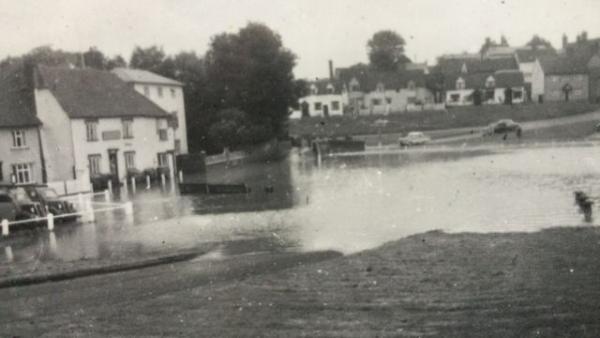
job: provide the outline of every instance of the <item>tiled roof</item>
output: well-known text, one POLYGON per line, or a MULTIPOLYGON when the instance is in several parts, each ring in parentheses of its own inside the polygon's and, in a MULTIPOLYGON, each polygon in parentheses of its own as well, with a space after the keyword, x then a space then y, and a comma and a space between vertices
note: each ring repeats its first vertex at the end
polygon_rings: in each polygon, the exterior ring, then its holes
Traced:
POLYGON ((524 86, 524 81, 523 72, 511 70, 509 71, 499 71, 492 73, 491 72, 485 73, 459 74, 451 75, 446 78, 445 85, 446 90, 456 90, 456 81, 461 77, 465 82, 465 89, 480 89, 484 88, 488 77, 492 76, 495 79, 495 88, 518 87, 524 86))
POLYGON ((443 74, 448 75, 462 73, 464 64, 466 67, 467 73, 485 73, 494 72, 500 70, 518 70, 518 65, 513 55, 509 57, 501 57, 488 59, 472 58, 463 58, 439 59, 436 69, 443 74))
POLYGON ((146 70, 127 68, 116 68, 111 71, 114 73, 125 82, 139 83, 156 84, 171 85, 182 86, 182 83, 169 78, 164 77, 146 70))
POLYGON ((401 70, 394 72, 377 71, 364 67, 356 67, 354 68, 338 69, 338 77, 340 82, 349 88, 352 79, 355 79, 359 82, 360 90, 364 92, 376 91, 378 84, 383 84, 385 90, 398 90, 402 88, 407 88, 410 81, 413 81, 416 87, 425 87, 425 71, 417 69, 411 70, 401 70))
POLYGON ((317 88, 317 95, 325 95, 329 94, 328 90, 327 90, 329 85, 333 85, 333 94, 340 94, 342 90, 342 86, 335 81, 331 81, 330 79, 316 79, 318 80, 310 81, 307 83, 309 91, 313 85, 317 88))
POLYGON ((5 127, 5 128, 18 127, 37 126, 41 124, 40 120, 36 117, 33 93, 33 88, 28 86, 28 82, 25 76, 24 67, 21 62, 15 62, 13 63, 0 66, 0 128, 5 127))
POLYGON ((167 117, 167 113, 145 97, 137 92, 113 73, 88 68, 84 69, 72 69, 65 67, 49 67, 41 65, 37 67, 37 87, 49 89, 67 114, 72 118, 129 117, 139 116, 156 117, 167 117))
POLYGON ((556 57, 544 57, 540 58, 540 62, 543 70, 546 75, 556 75, 579 74, 584 74, 588 72, 587 65, 587 61, 585 58, 575 57, 558 56, 556 57))
POLYGON ((521 48, 516 50, 516 53, 519 63, 527 63, 534 62, 538 58, 542 57, 555 56, 557 52, 553 49, 545 48, 539 48, 535 49, 529 48, 521 48))

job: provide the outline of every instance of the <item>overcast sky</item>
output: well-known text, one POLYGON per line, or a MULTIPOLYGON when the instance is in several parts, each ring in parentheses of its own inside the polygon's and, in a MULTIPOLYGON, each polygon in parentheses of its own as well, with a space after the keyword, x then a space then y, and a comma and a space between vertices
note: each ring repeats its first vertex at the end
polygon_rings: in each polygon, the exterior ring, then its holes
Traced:
POLYGON ((282 37, 285 46, 292 50, 298 57, 295 73, 297 77, 311 78, 328 76, 327 60, 332 59, 336 67, 367 61, 366 43, 372 34, 381 29, 392 29, 405 37, 407 55, 415 61, 433 63, 439 54, 478 50, 487 35, 497 40, 504 34, 511 45, 522 45, 535 33, 550 40, 556 47, 560 47, 562 34, 566 33, 572 41, 581 30, 587 30, 590 37, 600 37, 600 0, 401 0, 174 0, 78 0, 0 0, 0 58, 24 53, 34 47, 49 44, 56 48, 72 51, 83 50, 95 45, 107 55, 122 54, 127 60, 135 44, 145 47, 155 44, 162 46, 167 53, 173 54, 183 50, 192 50, 204 55, 212 36, 224 31, 234 32, 250 21, 262 22, 278 32, 282 37))

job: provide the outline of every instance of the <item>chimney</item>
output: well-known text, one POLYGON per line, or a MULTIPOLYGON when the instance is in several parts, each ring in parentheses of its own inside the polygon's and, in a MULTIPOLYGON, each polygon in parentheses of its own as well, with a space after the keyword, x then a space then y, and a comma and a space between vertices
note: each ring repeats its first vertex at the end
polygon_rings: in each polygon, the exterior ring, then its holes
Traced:
POLYGON ((585 31, 584 30, 581 34, 581 41, 585 42, 586 40, 587 42, 587 32, 585 31))
POLYGON ((329 76, 330 80, 333 80, 334 79, 333 62, 334 61, 330 60, 328 61, 329 67, 329 76))
POLYGON ((562 39, 562 49, 565 50, 566 50, 566 49, 568 42, 568 38, 566 34, 563 34, 562 39))

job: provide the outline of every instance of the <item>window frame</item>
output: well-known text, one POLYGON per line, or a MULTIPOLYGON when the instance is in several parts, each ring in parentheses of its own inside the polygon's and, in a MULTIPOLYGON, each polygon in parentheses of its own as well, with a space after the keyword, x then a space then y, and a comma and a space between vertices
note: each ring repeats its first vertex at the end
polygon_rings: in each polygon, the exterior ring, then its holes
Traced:
POLYGON ((161 86, 157 86, 157 94, 159 98, 162 98, 163 96, 163 87, 161 86))
POLYGON ((100 154, 91 154, 89 155, 88 156, 88 168, 90 176, 91 177, 101 175, 101 165, 102 155, 100 154))
POLYGON ((172 98, 176 98, 176 88, 172 88, 172 87, 170 88, 171 96, 172 98))
POLYGON ((322 103, 320 102, 314 102, 314 109, 315 111, 319 111, 322 110, 322 103))
POLYGON ((123 118, 122 121, 122 134, 123 139, 132 139, 134 138, 133 129, 133 123, 134 119, 132 118, 123 118))
POLYGON ((86 131, 86 138, 87 142, 96 142, 99 140, 98 129, 98 124, 99 124, 98 120, 87 120, 85 121, 86 131))
POLYGON ((124 151, 123 153, 125 165, 125 169, 128 170, 135 170, 136 168, 136 163, 135 158, 136 152, 134 151, 124 151))
POLYGON ((13 147, 11 148, 18 149, 27 148, 26 136, 25 131, 24 129, 14 129, 12 131, 13 147))
POLYGON ((334 111, 339 111, 340 109, 340 102, 338 101, 332 101, 331 104, 331 110, 334 111))
POLYGON ((157 153, 157 166, 160 168, 164 168, 168 167, 168 153, 166 152, 161 152, 157 153), (164 162, 162 166, 160 162, 164 162), (162 161, 161 161, 161 157, 164 160, 162 161))
POLYGON ((13 173, 15 177, 15 184, 28 184, 34 182, 33 175, 33 163, 16 163, 12 165, 13 173))
POLYGON ((148 97, 150 96, 150 86, 146 85, 143 88, 144 95, 148 97))

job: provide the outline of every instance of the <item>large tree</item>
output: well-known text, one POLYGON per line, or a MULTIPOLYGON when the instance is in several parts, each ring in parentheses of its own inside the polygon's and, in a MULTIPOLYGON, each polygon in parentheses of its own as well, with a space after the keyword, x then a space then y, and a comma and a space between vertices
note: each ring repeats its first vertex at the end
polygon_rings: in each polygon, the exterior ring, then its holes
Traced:
POLYGON ((261 142, 272 137, 282 136, 286 132, 285 128, 288 116, 288 109, 296 102, 294 79, 292 70, 295 65, 295 55, 284 47, 280 36, 265 25, 257 23, 250 23, 236 34, 224 33, 213 37, 209 50, 206 55, 206 63, 207 79, 211 85, 208 95, 210 109, 217 112, 225 108, 236 108, 248 115, 246 122, 251 130, 260 129, 260 133, 253 134, 263 136, 253 138, 251 142, 261 142))
POLYGON ((375 33, 367 43, 368 54, 371 65, 376 69, 386 71, 396 70, 400 66, 410 61, 404 54, 405 40, 397 33, 391 30, 383 30, 375 33))
POLYGON ((103 53, 95 47, 90 47, 89 50, 83 53, 83 59, 86 67, 89 67, 102 70, 106 69, 107 61, 103 53))
POLYGON ((133 52, 129 63, 132 68, 136 68, 143 69, 155 72, 159 70, 165 60, 166 56, 162 48, 157 46, 152 46, 145 48, 140 47, 136 46, 133 52))

